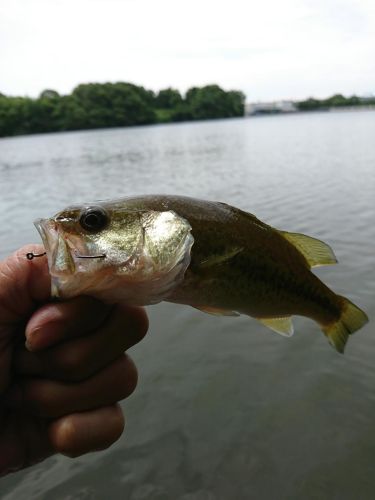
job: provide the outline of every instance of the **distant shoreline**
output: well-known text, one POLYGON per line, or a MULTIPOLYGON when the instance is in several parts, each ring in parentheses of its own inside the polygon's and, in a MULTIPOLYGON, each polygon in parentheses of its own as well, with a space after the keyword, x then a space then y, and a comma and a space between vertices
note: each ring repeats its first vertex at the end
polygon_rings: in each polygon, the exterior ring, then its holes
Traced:
POLYGON ((125 82, 99 84, 95 83, 83 84, 77 86, 70 95, 61 95, 51 89, 44 90, 37 99, 25 97, 9 97, 0 94, 0 137, 34 134, 39 133, 121 127, 209 119, 239 117, 244 115, 245 96, 241 91, 235 90, 226 91, 216 84, 190 88, 183 97, 178 90, 170 88, 161 90, 157 93, 140 86, 125 82))
POLYGON ((239 117, 279 115, 306 112, 358 111, 375 109, 375 97, 360 97, 356 96, 346 97, 338 93, 326 99, 311 98, 301 101, 280 101, 245 103, 245 95, 239 90, 224 90, 216 84, 190 88, 183 96, 178 90, 171 88, 163 89, 156 93, 141 86, 125 82, 115 83, 92 83, 79 85, 68 95, 62 95, 51 89, 44 90, 37 99, 26 97, 11 97, 0 94, 0 137, 83 130, 87 130, 207 120, 239 117))
POLYGON ((346 97, 340 94, 336 94, 326 99, 319 99, 311 98, 301 101, 282 100, 267 102, 260 102, 246 103, 244 110, 245 116, 250 116, 268 114, 286 114, 300 112, 327 111, 346 110, 350 109, 354 110, 371 109, 375 109, 375 97, 360 97, 356 96, 346 97))
POLYGON ((312 114, 316 113, 355 112, 359 111, 364 112, 375 111, 375 105, 364 105, 362 106, 346 106, 340 107, 322 108, 307 110, 300 110, 296 109, 295 111, 281 111, 271 112, 273 111, 265 112, 261 112, 249 114, 244 115, 245 118, 249 118, 267 116, 284 116, 289 115, 312 114))

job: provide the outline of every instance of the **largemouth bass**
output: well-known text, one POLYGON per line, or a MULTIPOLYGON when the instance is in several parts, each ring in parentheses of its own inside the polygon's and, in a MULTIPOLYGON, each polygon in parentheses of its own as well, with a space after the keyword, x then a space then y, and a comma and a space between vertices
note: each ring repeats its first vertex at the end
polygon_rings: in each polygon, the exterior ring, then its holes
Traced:
POLYGON ((124 302, 134 305, 147 305, 165 301, 191 305, 207 313, 227 315, 247 314, 279 333, 288 336, 293 334, 292 315, 306 316, 317 322, 330 342, 339 352, 343 352, 349 335, 361 328, 368 320, 367 315, 347 299, 333 292, 310 271, 312 267, 335 264, 336 259, 330 247, 321 241, 305 235, 277 230, 248 213, 224 203, 199 200, 186 197, 153 195, 72 206, 47 219, 34 221, 45 245, 52 282, 52 296, 68 298, 84 294, 93 296, 108 302, 124 302))

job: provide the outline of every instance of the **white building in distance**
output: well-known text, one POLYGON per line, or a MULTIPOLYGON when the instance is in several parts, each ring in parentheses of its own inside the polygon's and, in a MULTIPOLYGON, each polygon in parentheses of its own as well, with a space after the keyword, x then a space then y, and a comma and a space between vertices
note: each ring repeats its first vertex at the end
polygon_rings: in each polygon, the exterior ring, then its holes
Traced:
POLYGON ((293 113, 299 111, 293 101, 286 101, 284 100, 282 101, 265 102, 247 103, 245 105, 245 116, 250 116, 266 114, 289 113, 293 113))

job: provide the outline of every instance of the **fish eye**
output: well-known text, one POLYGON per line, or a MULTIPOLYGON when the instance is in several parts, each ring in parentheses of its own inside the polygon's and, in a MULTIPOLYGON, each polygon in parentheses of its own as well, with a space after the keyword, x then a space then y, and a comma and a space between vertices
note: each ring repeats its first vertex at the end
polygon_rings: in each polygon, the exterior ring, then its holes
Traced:
POLYGON ((99 207, 91 207, 86 210, 82 213, 80 217, 79 222, 82 228, 90 232, 98 232, 104 229, 108 225, 109 221, 109 216, 103 208, 99 207))

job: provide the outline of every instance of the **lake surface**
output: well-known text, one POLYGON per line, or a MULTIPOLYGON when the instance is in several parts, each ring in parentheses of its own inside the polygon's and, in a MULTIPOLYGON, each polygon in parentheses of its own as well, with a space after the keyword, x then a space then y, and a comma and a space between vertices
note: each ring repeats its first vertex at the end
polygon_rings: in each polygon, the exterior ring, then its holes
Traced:
POLYGON ((374 500, 375 484, 375 112, 320 113, 44 135, 0 140, 0 254, 2 258, 24 243, 40 241, 32 223, 34 218, 51 215, 69 203, 147 193, 176 193, 230 203, 256 214, 261 219, 281 229, 309 234, 328 242, 334 249, 340 264, 316 271, 322 279, 337 292, 350 298, 368 313, 371 323, 350 339, 344 357, 333 351, 315 323, 303 318, 295 318, 295 336, 288 340, 273 333, 250 318, 216 318, 185 306, 162 304, 149 308, 151 330, 142 343, 131 350, 140 372, 139 387, 126 403, 127 429, 120 441, 109 450, 72 460, 56 456, 41 464, 0 480, 0 497, 4 500, 42 499, 213 500, 241 499, 272 500, 374 500))

